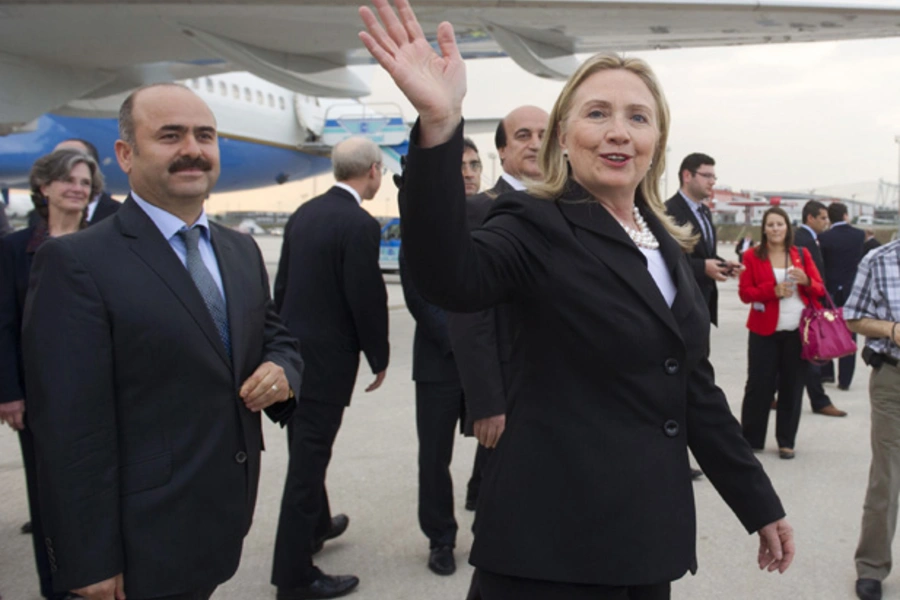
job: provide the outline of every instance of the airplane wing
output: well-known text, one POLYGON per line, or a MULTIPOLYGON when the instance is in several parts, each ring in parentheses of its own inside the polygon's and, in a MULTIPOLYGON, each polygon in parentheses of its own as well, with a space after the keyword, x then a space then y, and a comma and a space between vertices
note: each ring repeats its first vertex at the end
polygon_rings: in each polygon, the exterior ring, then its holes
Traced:
MULTIPOLYGON (((4 0, 0 5, 0 119, 0 134, 23 129, 35 118, 75 100, 88 101, 125 92, 143 84, 235 70, 247 71, 298 93, 317 96, 358 97, 369 94, 368 84, 346 67, 371 62, 359 40, 358 0, 89 0, 76 2, 57 0, 4 0)), ((426 32, 433 32, 441 20, 453 22, 465 58, 508 56, 524 69, 542 77, 565 78, 577 67, 576 53, 591 53, 606 49, 629 50, 887 37, 900 36, 900 7, 886 5, 762 0, 412 0, 426 32)))

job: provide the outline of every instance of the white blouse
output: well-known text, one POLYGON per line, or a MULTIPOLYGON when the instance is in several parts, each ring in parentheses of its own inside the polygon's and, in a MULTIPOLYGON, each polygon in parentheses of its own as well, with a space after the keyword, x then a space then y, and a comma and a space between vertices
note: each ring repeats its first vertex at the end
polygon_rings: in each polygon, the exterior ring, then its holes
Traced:
MULTIPOLYGON (((796 330, 799 326, 802 311, 805 307, 799 295, 799 290, 796 281, 793 288, 793 295, 789 297, 781 298, 779 304, 779 313, 776 331, 787 331, 796 330)), ((784 282, 788 272, 787 268, 773 268, 774 273, 777 285, 784 282)))

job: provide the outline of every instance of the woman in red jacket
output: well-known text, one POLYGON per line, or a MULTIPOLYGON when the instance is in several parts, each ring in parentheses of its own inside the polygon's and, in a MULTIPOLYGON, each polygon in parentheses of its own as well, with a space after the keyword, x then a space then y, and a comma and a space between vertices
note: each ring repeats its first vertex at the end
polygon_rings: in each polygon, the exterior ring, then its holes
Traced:
POLYGON ((800 319, 802 310, 811 303, 818 305, 818 298, 825 294, 821 277, 808 251, 793 245, 793 233, 789 218, 784 209, 773 207, 764 212, 761 243, 743 254, 744 269, 739 280, 739 294, 742 302, 752 305, 746 326, 749 330, 748 357, 748 374, 741 414, 741 421, 744 437, 755 451, 764 449, 770 407, 777 388, 776 435, 780 458, 787 459, 794 458, 794 444, 802 407, 802 395, 807 363, 801 359, 800 319))

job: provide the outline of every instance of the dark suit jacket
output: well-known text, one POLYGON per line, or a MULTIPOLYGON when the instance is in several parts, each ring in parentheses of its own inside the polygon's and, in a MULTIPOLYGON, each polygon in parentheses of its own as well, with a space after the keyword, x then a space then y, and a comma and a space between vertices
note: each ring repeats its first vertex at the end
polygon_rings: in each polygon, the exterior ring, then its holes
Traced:
MULTIPOLYGON (((266 360, 282 366, 293 389, 299 389, 302 366, 296 343, 281 323, 271 303, 265 265, 253 239, 211 222, 210 230, 227 300, 233 356, 230 360, 193 279, 154 223, 135 202, 129 198, 115 216, 81 232, 45 242, 35 256, 24 313, 23 351, 27 389, 26 405, 35 439, 41 509, 55 589, 62 591, 98 582, 123 571, 129 597, 141 598, 171 595, 220 583, 235 573, 254 509, 263 443, 260 416, 247 409, 239 396, 240 385, 266 360)), ((283 401, 266 410, 270 417, 285 423, 296 403, 283 401)))
POLYGON ((29 244, 34 236, 35 228, 30 227, 0 238, 0 404, 25 399, 24 371, 22 365, 20 336, 24 303, 34 253, 29 250, 29 244))
POLYGON ((115 200, 107 193, 103 192, 100 196, 99 200, 92 217, 88 222, 89 225, 93 225, 114 214, 121 207, 121 203, 115 200))
MULTIPOLYGON (((466 398, 466 421, 463 428, 467 434, 472 434, 474 421, 507 413, 511 407, 508 402, 507 388, 510 375, 508 371, 512 351, 513 327, 513 317, 511 305, 502 304, 484 310, 470 313, 448 313, 449 332, 466 398)), ((481 226, 497 198, 504 194, 514 192, 512 187, 501 175, 492 189, 466 198, 467 229, 473 231, 481 226)))
POLYGON ((679 191, 666 202, 667 213, 680 225, 690 224, 694 234, 700 237, 693 250, 688 256, 688 260, 695 278, 700 288, 704 301, 708 307, 711 323, 717 325, 718 292, 716 282, 705 274, 705 261, 712 258, 724 260, 716 254, 717 240, 716 227, 711 223, 714 251, 710 252, 704 240, 701 227, 689 205, 679 191))
POLYGON ((870 251, 880 246, 881 244, 877 239, 873 237, 864 241, 863 248, 863 255, 867 254, 870 251))
POLYGON ((824 263, 824 268, 826 288, 837 306, 843 306, 850 294, 856 273, 857 267, 863 255, 863 246, 865 239, 865 233, 848 224, 832 225, 832 227, 819 236, 820 247, 824 263))
POLYGON ((804 226, 796 226, 794 234, 794 245, 798 247, 806 248, 809 252, 820 276, 824 279, 825 268, 821 250, 817 241, 809 231, 804 226))
POLYGON ((399 270, 406 306, 416 322, 413 347, 412 377, 414 381, 426 383, 431 382, 455 383, 460 381, 448 332, 446 311, 424 300, 418 292, 408 274, 402 245, 399 254, 399 270))
POLYGON ((378 262, 380 249, 380 228, 377 221, 361 208, 350 193, 340 187, 333 187, 324 194, 302 205, 290 218, 285 228, 284 239, 274 290, 275 303, 288 329, 299 339, 306 366, 302 398, 345 406, 349 405, 359 366, 359 352, 363 351, 374 374, 387 369, 389 358, 387 294, 378 262))
POLYGON ((500 302, 514 303, 521 324, 513 357, 510 389, 515 405, 480 492, 478 524, 470 560, 476 567, 506 575, 561 582, 619 585, 653 584, 676 579, 695 566, 695 514, 687 448, 748 531, 755 531, 785 514, 770 482, 744 439, 708 362, 709 317, 685 254, 651 214, 644 212, 679 292, 670 310, 647 269, 644 257, 613 217, 574 183, 563 199, 549 202, 518 192, 499 198, 482 228, 467 233, 463 182, 455 168, 462 151, 462 127, 448 143, 426 150, 417 147, 418 127, 411 134, 405 189, 399 205, 410 273, 425 297, 451 311, 480 310, 500 302))

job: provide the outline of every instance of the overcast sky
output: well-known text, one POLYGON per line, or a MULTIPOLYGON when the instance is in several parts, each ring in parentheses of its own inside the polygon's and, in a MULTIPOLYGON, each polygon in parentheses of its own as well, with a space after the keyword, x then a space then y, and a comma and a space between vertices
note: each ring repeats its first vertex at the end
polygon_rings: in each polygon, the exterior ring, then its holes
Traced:
MULTIPOLYGON (((821 189, 835 185, 898 179, 898 146, 893 138, 900 133, 900 39, 638 52, 630 53, 648 61, 661 81, 673 114, 669 144, 670 192, 675 192, 677 166, 686 153, 701 151, 717 159, 718 184, 736 189, 772 190, 821 189)), ((495 118, 524 103, 535 104, 549 110, 563 84, 531 76, 507 59, 468 61, 469 89, 464 108, 467 118, 495 118)), ((380 69, 373 79, 373 99, 401 100, 402 96, 380 69)), ((494 147, 489 136, 476 138, 483 156, 494 147)), ((408 119, 415 115, 410 106, 403 105, 408 119)), ((490 175, 490 161, 486 159, 486 175, 490 175)))

